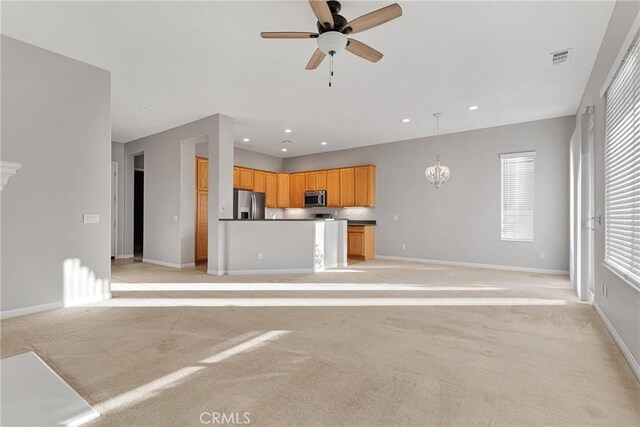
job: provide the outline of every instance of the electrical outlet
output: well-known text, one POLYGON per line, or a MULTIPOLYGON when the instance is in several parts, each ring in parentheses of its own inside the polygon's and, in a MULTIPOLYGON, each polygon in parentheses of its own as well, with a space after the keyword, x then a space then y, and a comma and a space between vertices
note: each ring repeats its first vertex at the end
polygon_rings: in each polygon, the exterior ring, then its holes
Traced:
POLYGON ((546 253, 544 252, 540 252, 540 256, 539 254, 541 260, 547 259, 546 258, 546 253))
POLYGON ((404 242, 402 245, 402 250, 406 250, 406 245, 404 242))
POLYGON ((257 254, 257 258, 258 260, 262 260, 263 259, 263 255, 262 252, 258 252, 257 254))
POLYGON ((608 297, 608 287, 605 283, 604 288, 604 296, 606 300, 608 297))
POLYGON ((393 215, 393 219, 394 221, 398 221, 399 217, 398 215, 393 215))
POLYGON ((178 222, 178 215, 174 215, 173 218, 173 222, 178 222))
POLYGON ((99 214, 83 214, 83 223, 90 224, 95 224, 99 223, 99 214))

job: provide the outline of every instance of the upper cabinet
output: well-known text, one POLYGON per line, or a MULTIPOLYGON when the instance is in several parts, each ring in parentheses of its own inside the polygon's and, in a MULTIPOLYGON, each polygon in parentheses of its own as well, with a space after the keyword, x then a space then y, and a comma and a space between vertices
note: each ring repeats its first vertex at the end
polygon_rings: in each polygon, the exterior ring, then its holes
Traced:
POLYGON ((253 178, 254 184, 252 190, 252 191, 265 193, 266 191, 266 174, 265 172, 256 170, 253 174, 253 178))
POLYGON ((277 176, 277 207, 281 208, 285 208, 290 207, 290 200, 289 196, 290 190, 290 179, 289 174, 283 173, 278 173, 277 176))
POLYGON ((355 182, 354 178, 355 174, 354 168, 344 168, 340 170, 340 206, 346 207, 350 207, 355 205, 355 199, 354 188, 355 182))
POLYGON ((327 188, 327 172, 326 170, 324 171, 319 171, 315 172, 315 190, 326 190, 327 188))
POLYGON ((340 170, 336 169, 326 171, 326 187, 327 207, 340 207, 340 170))
POLYGON ((236 167, 235 167, 233 169, 233 187, 234 189, 239 188, 240 182, 240 168, 236 167))
POLYGON ((250 169, 240 168, 240 181, 239 188, 246 190, 253 190, 254 186, 254 170, 250 169))
MULTIPOLYGON (((266 193, 266 207, 293 208, 304 208, 304 192, 324 190, 326 193, 327 207, 374 207, 376 202, 376 168, 373 164, 353 167, 292 173, 277 173, 240 167, 233 167, 234 188, 266 193)), ((196 178, 199 185, 208 182, 206 171, 198 174, 196 178)))
POLYGON ((306 173, 296 173, 290 175, 290 180, 291 184, 290 191, 290 207, 295 208, 300 208, 304 207, 304 194, 306 186, 306 173))
POLYGON ((306 172, 305 175, 305 191, 314 191, 317 189, 316 186, 316 172, 306 172))
POLYGON ((376 167, 372 165, 354 167, 354 196, 355 206, 371 207, 375 206, 376 182, 376 167))
POLYGON ((277 175, 274 173, 270 173, 265 173, 266 187, 265 205, 269 208, 273 208, 277 207, 278 188, 277 183, 277 175))

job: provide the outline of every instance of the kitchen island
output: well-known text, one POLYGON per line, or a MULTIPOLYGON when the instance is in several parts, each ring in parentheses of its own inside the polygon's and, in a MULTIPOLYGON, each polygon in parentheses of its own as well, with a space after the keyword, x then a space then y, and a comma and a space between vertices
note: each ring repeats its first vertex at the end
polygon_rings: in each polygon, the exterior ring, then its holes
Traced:
POLYGON ((225 256, 224 274, 306 273, 347 266, 347 220, 336 219, 221 219, 221 230, 224 236, 225 256))

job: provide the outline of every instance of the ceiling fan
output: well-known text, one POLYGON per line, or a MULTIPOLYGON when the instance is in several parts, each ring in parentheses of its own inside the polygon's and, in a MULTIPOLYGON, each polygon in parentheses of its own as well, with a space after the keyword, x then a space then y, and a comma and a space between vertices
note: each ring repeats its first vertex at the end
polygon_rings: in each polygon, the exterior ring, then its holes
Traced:
POLYGON ((317 24, 318 32, 262 32, 260 37, 270 39, 317 39, 318 47, 312 56, 306 67, 307 70, 316 70, 327 54, 332 57, 344 49, 355 55, 375 63, 383 57, 382 53, 361 42, 348 37, 348 35, 359 33, 378 26, 402 16, 402 8, 396 3, 371 12, 349 21, 339 14, 342 6, 339 1, 331 0, 327 1, 321 0, 309 0, 309 4, 318 20, 317 24))

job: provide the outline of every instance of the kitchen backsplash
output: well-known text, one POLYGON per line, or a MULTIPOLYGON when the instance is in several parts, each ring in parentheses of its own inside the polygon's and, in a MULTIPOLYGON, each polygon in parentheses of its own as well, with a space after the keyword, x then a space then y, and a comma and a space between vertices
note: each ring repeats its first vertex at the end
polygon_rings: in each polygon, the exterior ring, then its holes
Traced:
POLYGON ((336 218, 361 219, 376 219, 374 209, 370 208, 362 208, 358 207, 350 208, 340 208, 318 207, 312 208, 284 209, 284 218, 296 219, 309 218, 314 214, 319 213, 327 213, 336 218))

